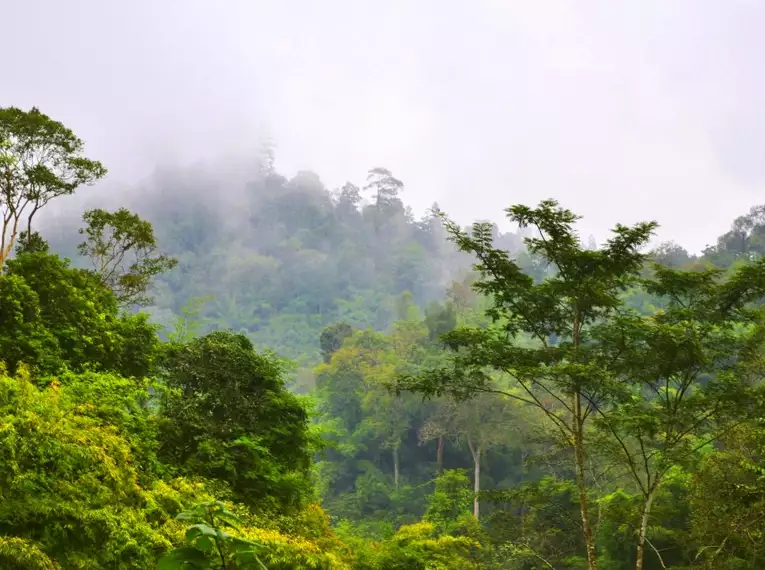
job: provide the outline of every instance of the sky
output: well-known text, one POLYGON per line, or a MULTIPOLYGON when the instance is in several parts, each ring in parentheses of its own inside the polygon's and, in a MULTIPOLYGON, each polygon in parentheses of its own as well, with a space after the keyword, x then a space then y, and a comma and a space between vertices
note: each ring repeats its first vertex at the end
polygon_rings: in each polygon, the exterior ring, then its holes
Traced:
POLYGON ((765 3, 758 0, 641 0, 637 2, 514 0, 321 0, 133 0, 125 3, 96 0, 0 0, 4 53, 0 67, 0 106, 36 107, 73 129, 86 143, 87 155, 104 161, 111 175, 96 191, 117 193, 140 186, 156 169, 202 163, 225 164, 225 158, 254 156, 264 138, 276 142, 277 170, 288 175, 313 169, 330 188, 350 180, 361 185, 369 167, 386 166, 407 185, 403 199, 419 214, 435 202, 460 223, 481 219, 501 220, 505 206, 553 198, 584 217, 579 230, 601 241, 616 222, 659 221, 659 239, 674 240, 697 252, 729 228, 732 219, 765 199, 765 80, 760 59, 765 47, 765 3))

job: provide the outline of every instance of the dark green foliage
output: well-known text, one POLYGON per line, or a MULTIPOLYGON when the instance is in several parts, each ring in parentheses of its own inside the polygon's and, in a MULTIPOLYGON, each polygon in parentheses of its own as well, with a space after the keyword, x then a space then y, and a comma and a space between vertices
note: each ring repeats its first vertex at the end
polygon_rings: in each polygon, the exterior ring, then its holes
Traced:
POLYGON ((351 336, 353 332, 352 327, 345 323, 337 323, 326 328, 322 332, 319 340, 323 361, 327 364, 331 359, 332 355, 341 347, 345 339, 351 336))
POLYGON ((180 346, 169 346, 162 364, 163 376, 167 385, 176 391, 166 394, 163 414, 161 458, 183 474, 209 477, 230 485, 236 499, 254 508, 273 509, 299 508, 310 495, 309 469, 311 464, 307 413, 303 404, 285 389, 281 364, 272 356, 256 352, 245 335, 225 332, 214 332, 180 346))
POLYGON ((16 254, 20 255, 24 253, 48 253, 50 249, 48 242, 44 240, 40 234, 36 231, 29 234, 26 230, 21 232, 17 241, 16 254))
POLYGON ((573 481, 562 481, 552 476, 548 476, 535 483, 528 483, 509 490, 497 490, 484 493, 484 502, 495 506, 486 522, 487 533, 494 544, 505 546, 505 555, 518 561, 518 568, 533 568, 542 561, 546 561, 555 568, 586 568, 585 547, 579 511, 578 491, 573 481))

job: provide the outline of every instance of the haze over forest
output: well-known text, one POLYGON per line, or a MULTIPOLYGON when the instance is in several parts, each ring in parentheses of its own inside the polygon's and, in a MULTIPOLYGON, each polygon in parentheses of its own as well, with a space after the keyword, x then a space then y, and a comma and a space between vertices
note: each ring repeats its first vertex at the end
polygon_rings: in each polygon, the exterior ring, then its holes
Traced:
POLYGON ((302 2, 140 0, 121 6, 91 0, 0 2, 3 41, 15 49, 0 68, 0 569, 33 570, 759 570, 765 567, 765 165, 765 89, 758 66, 765 6, 755 2, 440 2, 302 2))
POLYGON ((406 201, 419 214, 435 201, 465 224, 481 218, 503 222, 496 212, 516 201, 534 203, 551 195, 584 216, 582 233, 603 240, 614 219, 630 222, 658 217, 661 240, 675 240, 696 253, 727 229, 728 221, 757 203, 763 180, 763 83, 759 76, 759 26, 765 8, 756 2, 643 2, 627 3, 587 2, 388 2, 383 6, 342 2, 226 2, 224 10, 200 0, 155 2, 140 0, 119 8, 88 0, 65 4, 34 0, 4 3, 5 41, 24 46, 25 58, 8 58, 0 84, 3 100, 25 108, 35 104, 72 127, 111 169, 103 194, 139 188, 155 169, 206 162, 217 170, 226 169, 226 157, 253 156, 264 137, 277 142, 277 169, 289 177, 299 170, 314 170, 331 189, 350 181, 361 185, 368 168, 384 164, 408 185, 406 201), (27 41, 33 20, 35 42, 27 41))

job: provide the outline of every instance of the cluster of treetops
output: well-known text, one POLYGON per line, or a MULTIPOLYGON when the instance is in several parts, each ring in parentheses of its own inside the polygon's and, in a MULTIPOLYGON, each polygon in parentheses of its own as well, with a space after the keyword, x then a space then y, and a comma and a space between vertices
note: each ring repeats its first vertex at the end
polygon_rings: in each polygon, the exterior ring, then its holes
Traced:
POLYGON ((50 243, 35 228, 35 217, 48 203, 106 175, 103 165, 83 156, 83 143, 69 129, 39 111, 0 107, 0 209, 3 214, 0 277, 0 567, 12 569, 155 569, 553 570, 690 569, 757 570, 765 566, 765 314, 765 208, 754 208, 699 257, 671 244, 647 251, 656 224, 617 225, 604 245, 583 244, 575 231, 576 215, 552 201, 505 210, 520 232, 501 235, 490 222, 464 229, 436 210, 417 221, 399 199, 403 185, 385 169, 372 169, 364 191, 349 184, 332 194, 309 172, 287 181, 265 160, 246 187, 246 214, 228 224, 203 199, 173 200, 173 193, 143 199, 151 221, 125 208, 88 210, 73 237, 66 236, 67 222, 52 230, 50 243), (162 201, 179 207, 176 219, 162 201))

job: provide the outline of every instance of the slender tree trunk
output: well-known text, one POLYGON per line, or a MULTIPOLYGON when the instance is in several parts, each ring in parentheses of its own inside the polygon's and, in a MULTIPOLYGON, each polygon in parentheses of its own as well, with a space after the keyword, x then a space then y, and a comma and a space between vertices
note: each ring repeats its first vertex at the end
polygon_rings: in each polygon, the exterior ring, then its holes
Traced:
MULTIPOLYGON (((597 570, 597 556, 595 542, 590 520, 589 507, 585 475, 584 423, 582 411, 581 392, 577 387, 573 392, 572 405, 572 425, 575 461, 576 478, 579 495, 582 525, 586 546, 589 570, 597 570)), ((582 323, 577 309, 572 326, 572 342, 574 349, 577 353, 581 342, 581 331, 582 323)))
POLYGON ((636 553, 636 570, 642 570, 644 565, 644 560, 645 544, 647 535, 647 531, 652 505, 658 486, 658 478, 649 489, 644 501, 643 506, 636 553))
POLYGON ((573 402, 574 421, 572 426, 574 435, 574 449, 576 473, 576 479, 579 495, 581 517, 587 552, 588 566, 588 570, 597 570, 597 560, 595 543, 590 520, 589 507, 585 477, 585 464, 584 441, 583 425, 581 407, 581 395, 577 390, 574 395, 573 402))
POLYGON ((392 449, 392 453, 394 466, 394 486, 397 491, 399 487, 400 467, 399 460, 398 445, 394 445, 392 449))
POLYGON ((438 437, 437 450, 437 469, 438 473, 441 473, 443 469, 443 465, 444 445, 445 443, 443 434, 438 437))
POLYGON ((2 246, 0 249, 0 269, 3 267, 6 260, 9 256, 13 249, 13 247, 16 241, 18 229, 18 218, 15 218, 12 228, 11 234, 7 240, 5 234, 8 225, 6 222, 3 227, 2 246))
POLYGON ((482 450, 480 445, 476 447, 472 444, 472 441, 468 437, 468 444, 474 463, 474 503, 473 514, 475 519, 479 520, 480 503, 479 499, 480 487, 481 460, 482 450))

